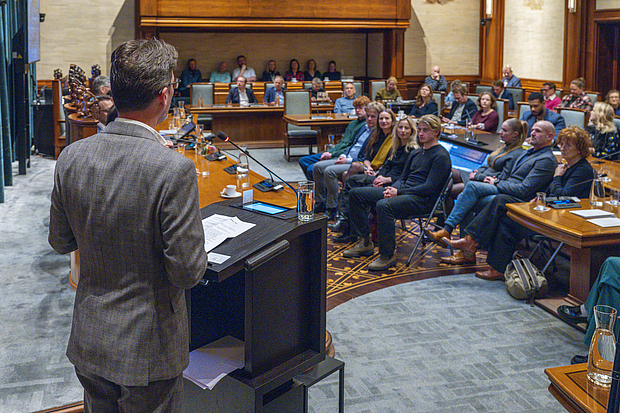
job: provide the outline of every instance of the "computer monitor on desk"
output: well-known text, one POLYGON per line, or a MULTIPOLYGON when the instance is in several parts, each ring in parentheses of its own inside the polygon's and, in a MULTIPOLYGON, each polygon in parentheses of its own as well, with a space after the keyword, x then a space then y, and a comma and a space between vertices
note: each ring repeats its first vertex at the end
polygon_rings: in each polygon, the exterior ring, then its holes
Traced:
POLYGON ((476 149, 462 146, 443 141, 439 142, 449 152, 453 168, 469 172, 473 171, 485 163, 489 154, 476 149))

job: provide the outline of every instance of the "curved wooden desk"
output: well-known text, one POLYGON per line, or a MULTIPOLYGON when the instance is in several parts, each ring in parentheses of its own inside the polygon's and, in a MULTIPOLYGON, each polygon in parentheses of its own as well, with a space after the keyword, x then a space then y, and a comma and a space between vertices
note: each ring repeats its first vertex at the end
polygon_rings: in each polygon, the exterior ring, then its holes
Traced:
MULTIPOLYGON (((604 260, 610 256, 617 255, 620 242, 620 227, 603 228, 589 222, 585 219, 570 213, 571 209, 558 210, 552 209, 546 212, 534 211, 534 203, 516 203, 507 205, 508 210, 507 214, 511 219, 529 229, 553 239, 564 243, 570 247, 570 267, 569 296, 563 299, 543 299, 534 301, 550 312, 555 313, 558 305, 565 304, 574 305, 581 304, 586 301, 591 287, 604 260)), ((619 214, 618 208, 605 204, 605 209, 619 214)), ((581 206, 585 209, 590 209, 589 200, 581 200, 581 206)))
POLYGON ((588 380, 586 375, 587 371, 587 364, 583 363, 569 366, 565 366, 545 369, 545 373, 551 382, 548 388, 549 392, 570 412, 579 413, 606 413, 610 389, 597 386, 588 380))

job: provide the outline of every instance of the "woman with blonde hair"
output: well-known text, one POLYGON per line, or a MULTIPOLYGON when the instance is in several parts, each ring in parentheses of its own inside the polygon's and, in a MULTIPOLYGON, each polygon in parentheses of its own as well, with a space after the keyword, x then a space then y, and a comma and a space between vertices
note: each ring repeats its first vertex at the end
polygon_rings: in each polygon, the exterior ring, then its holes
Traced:
POLYGON ((438 115, 438 107, 436 102, 433 98, 433 91, 431 87, 427 84, 423 84, 418 91, 415 101, 415 104, 410 114, 412 116, 418 118, 424 115, 429 114, 438 115))
POLYGON ((584 92, 585 86, 585 78, 577 78, 572 81, 570 85, 570 93, 566 95, 562 98, 562 102, 559 107, 583 109, 591 111, 593 107, 593 103, 590 97, 584 92))
POLYGON ((619 132, 614 123, 614 112, 612 106, 603 102, 597 102, 594 107, 590 115, 590 119, 586 129, 590 136, 594 150, 593 156, 610 160, 614 160, 619 158, 620 154, 616 153, 620 150, 620 141, 619 132))
POLYGON ((402 172, 410 152, 413 151, 419 147, 416 139, 417 135, 417 127, 414 119, 406 115, 404 118, 400 118, 394 126, 390 139, 391 148, 387 157, 381 168, 374 175, 366 174, 353 175, 347 180, 340 193, 338 208, 339 211, 337 223, 327 225, 331 230, 344 233, 334 238, 334 242, 349 242, 351 239, 349 223, 349 191, 353 188, 365 186, 371 186, 376 187, 387 186, 395 182, 402 172))
POLYGON ((397 88, 397 80, 395 77, 391 77, 386 80, 386 86, 378 91, 377 92, 375 97, 375 101, 382 102, 387 101, 396 100, 401 97, 401 95, 397 88))

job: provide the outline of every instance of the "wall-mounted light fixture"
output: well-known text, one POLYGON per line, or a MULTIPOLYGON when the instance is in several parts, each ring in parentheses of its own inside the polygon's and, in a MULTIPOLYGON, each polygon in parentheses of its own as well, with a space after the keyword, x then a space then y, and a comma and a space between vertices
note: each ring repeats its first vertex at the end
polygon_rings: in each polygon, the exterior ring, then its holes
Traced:
POLYGON ((568 9, 570 13, 575 13, 577 8, 577 0, 568 0, 568 9))
POLYGON ((486 19, 491 19, 493 16, 493 0, 485 0, 485 15, 486 19))

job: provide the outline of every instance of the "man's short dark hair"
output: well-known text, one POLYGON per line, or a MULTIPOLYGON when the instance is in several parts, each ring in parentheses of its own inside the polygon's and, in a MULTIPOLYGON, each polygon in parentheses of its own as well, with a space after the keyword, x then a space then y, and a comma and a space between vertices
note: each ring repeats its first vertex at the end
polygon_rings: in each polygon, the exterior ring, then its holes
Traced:
POLYGON ((243 55, 239 55, 236 59, 237 62, 240 58, 245 58, 243 59, 247 58, 243 55))
POLYGON ((97 94, 101 93, 100 89, 102 86, 109 87, 110 85, 110 79, 108 76, 100 75, 94 79, 92 84, 92 88, 95 94, 97 94))
POLYGON ((164 88, 170 86, 172 76, 177 63, 178 53, 174 47, 159 39, 152 38, 150 39, 131 40, 122 44, 112 53, 111 60, 110 82, 115 104, 120 112, 142 110, 148 107, 164 88))
POLYGON ((502 80, 496 80, 491 83, 493 84, 491 85, 500 87, 504 88, 504 84, 502 80))
POLYGON ((555 90, 557 89, 555 83, 551 82, 547 82, 543 83, 543 86, 548 86, 550 90, 551 89, 555 90))
POLYGON ((539 100, 539 102, 544 102, 544 97, 542 93, 538 92, 532 92, 528 97, 528 102, 534 100, 539 100))

